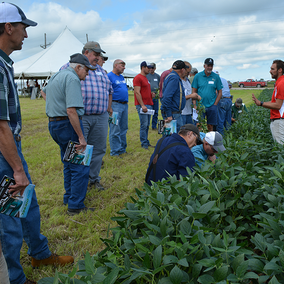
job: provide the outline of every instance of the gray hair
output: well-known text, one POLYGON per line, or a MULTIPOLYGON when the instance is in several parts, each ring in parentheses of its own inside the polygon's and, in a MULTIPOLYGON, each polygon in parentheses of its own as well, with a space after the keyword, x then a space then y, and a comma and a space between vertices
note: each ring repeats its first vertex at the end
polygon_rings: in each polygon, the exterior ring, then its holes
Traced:
POLYGON ((122 63, 126 64, 125 63, 124 61, 120 59, 116 59, 113 63, 113 67, 115 67, 116 64, 122 63))
POLYGON ((69 66, 75 70, 75 69, 78 65, 83 68, 85 67, 81 64, 79 63, 69 63, 69 66))

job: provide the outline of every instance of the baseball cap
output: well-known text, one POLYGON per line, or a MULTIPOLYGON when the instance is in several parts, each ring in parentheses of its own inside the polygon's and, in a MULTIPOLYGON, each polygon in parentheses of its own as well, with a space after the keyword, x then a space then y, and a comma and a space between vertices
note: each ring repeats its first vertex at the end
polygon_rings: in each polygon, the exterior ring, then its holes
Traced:
POLYGON ((108 59, 108 57, 103 55, 102 52, 100 56, 104 59, 102 60, 107 61, 108 59))
POLYGON ((19 7, 14 4, 10 3, 9 3, 4 2, 0 3, 0 23, 22 23, 28 26, 35 26, 38 24, 37 23, 31 20, 27 19, 24 13, 19 7))
POLYGON ((144 67, 153 68, 153 66, 151 65, 152 64, 145 61, 143 61, 140 65, 140 67, 144 67))
POLYGON ((77 63, 81 64, 85 66, 91 70, 95 70, 96 68, 95 66, 91 65, 87 57, 84 55, 80 53, 75 53, 77 54, 74 54, 70 56, 70 61, 68 62, 73 63, 77 63))
POLYGON ((152 68, 156 68, 156 64, 154 63, 150 63, 151 67, 152 68))
POLYGON ((205 58, 204 64, 209 65, 214 65, 214 60, 211 58, 207 58, 206 60, 205 58))
POLYGON ((178 60, 174 62, 172 66, 173 69, 175 70, 179 70, 185 68, 189 68, 189 66, 188 66, 183 62, 185 61, 179 60, 178 60))
POLYGON ((198 72, 197 68, 192 68, 191 72, 189 73, 193 74, 197 74, 198 72))
POLYGON ((226 150, 226 149, 223 144, 223 140, 222 136, 219 132, 215 131, 211 131, 211 132, 206 133, 205 138, 204 138, 206 142, 212 146, 217 151, 221 151, 221 152, 226 150))
POLYGON ((242 99, 241 98, 237 98, 235 104, 237 106, 241 106, 242 104, 242 99))
POLYGON ((85 45, 84 48, 86 49, 93 50, 95 52, 100 52, 104 53, 106 52, 102 50, 99 43, 97 42, 92 41, 88 41, 85 45))
POLYGON ((180 130, 188 130, 194 132, 197 136, 197 145, 203 144, 202 140, 200 138, 200 134, 199 130, 195 125, 191 124, 187 124, 183 125, 181 128, 180 126, 180 130))

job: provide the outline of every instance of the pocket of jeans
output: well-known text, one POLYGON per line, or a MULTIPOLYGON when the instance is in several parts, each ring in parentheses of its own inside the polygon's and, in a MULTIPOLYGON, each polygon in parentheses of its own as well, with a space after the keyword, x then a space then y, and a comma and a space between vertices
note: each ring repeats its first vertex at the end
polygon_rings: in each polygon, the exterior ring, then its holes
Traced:
POLYGON ((64 144, 68 143, 71 137, 71 130, 68 124, 65 123, 65 124, 53 126, 50 127, 50 132, 52 137, 56 143, 60 144, 64 144))

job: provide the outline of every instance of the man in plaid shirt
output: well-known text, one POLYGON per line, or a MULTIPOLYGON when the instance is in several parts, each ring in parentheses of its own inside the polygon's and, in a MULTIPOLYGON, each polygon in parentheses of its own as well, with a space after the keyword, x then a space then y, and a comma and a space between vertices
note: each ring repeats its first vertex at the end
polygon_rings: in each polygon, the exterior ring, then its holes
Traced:
MULTIPOLYGON (((85 138, 88 144, 94 146, 90 167, 89 180, 89 189, 95 188, 99 190, 104 190, 104 189, 100 182, 101 179, 99 175, 102 163, 103 156, 105 155, 106 149, 106 144, 108 129, 108 122, 109 114, 112 115, 112 111, 111 107, 113 90, 112 85, 106 73, 102 67, 97 64, 101 53, 106 53, 101 48, 98 42, 90 41, 85 44, 82 53, 88 58, 91 65, 96 66, 96 70, 92 71, 90 70, 88 75, 84 81, 81 81, 81 87, 85 112, 84 116, 82 118, 85 138)), ((60 70, 67 68, 70 64, 66 63, 60 70)))

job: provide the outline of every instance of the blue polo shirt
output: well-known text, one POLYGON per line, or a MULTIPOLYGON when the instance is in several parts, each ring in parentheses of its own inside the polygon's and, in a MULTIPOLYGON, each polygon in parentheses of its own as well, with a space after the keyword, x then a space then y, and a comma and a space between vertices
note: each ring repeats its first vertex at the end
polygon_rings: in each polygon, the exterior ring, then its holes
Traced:
MULTIPOLYGON (((203 147, 203 144, 195 146, 191 149, 191 150, 195 158, 196 163, 201 169, 201 166, 206 162, 204 161, 208 159, 208 155, 205 151, 203 147), (203 161, 201 161, 197 159, 201 159, 203 161)), ((206 134, 202 132, 200 132, 200 138, 203 142, 203 140, 206 134)))
POLYGON ((124 77, 121 75, 117 75, 112 72, 109 72, 107 75, 112 84, 113 92, 112 96, 112 100, 118 101, 121 102, 128 102, 128 91, 126 83, 124 77))
POLYGON ((186 101, 185 96, 184 88, 182 82, 182 81, 178 74, 173 70, 165 79, 163 85, 163 96, 161 110, 165 112, 167 117, 168 117, 172 116, 172 112, 180 112, 184 109, 186 101))
POLYGON ((78 116, 84 115, 84 107, 81 89, 81 85, 80 80, 77 74, 73 68, 69 67, 58 72, 52 76, 47 85, 43 90, 46 94, 46 113, 48 117, 67 116, 67 108, 75 107, 77 112, 78 116))
POLYGON ((222 89, 223 87, 220 77, 215 73, 213 72, 208 76, 207 77, 204 71, 201 72, 195 75, 192 85, 192 88, 196 88, 197 89, 197 93, 201 96, 202 100, 201 99, 202 104, 206 107, 211 107, 215 102, 217 96, 216 91, 217 90, 218 91, 222 89))

